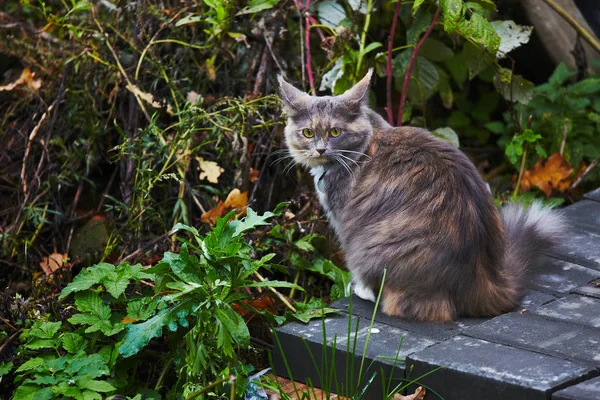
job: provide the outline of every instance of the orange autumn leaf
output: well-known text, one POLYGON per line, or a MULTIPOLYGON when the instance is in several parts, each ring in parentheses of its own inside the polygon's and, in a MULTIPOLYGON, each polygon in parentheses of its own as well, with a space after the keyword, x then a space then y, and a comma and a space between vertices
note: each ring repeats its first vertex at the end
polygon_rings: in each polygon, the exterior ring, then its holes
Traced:
POLYGON ((564 159, 560 153, 555 153, 549 157, 544 164, 541 158, 531 169, 524 171, 521 183, 521 188, 524 192, 530 190, 531 186, 536 186, 545 193, 548 198, 551 194, 553 189, 562 192, 566 191, 570 186, 572 182, 571 176, 573 169, 569 163, 564 159))
MULTIPOLYGON (((274 300, 270 297, 266 296, 262 296, 258 298, 251 300, 246 299, 241 302, 253 308, 260 311, 265 310, 273 314, 275 313, 275 307, 274 300)), ((236 304, 232 306, 235 312, 236 312, 246 320, 248 320, 254 316, 254 313, 249 309, 240 304, 236 304)))
POLYGON ((121 321, 121 323, 125 324, 126 323, 132 323, 136 322, 136 320, 127 316, 125 316, 121 321))
POLYGON ((35 75, 35 71, 33 74, 28 68, 24 68, 19 78, 15 81, 9 84, 4 86, 0 86, 0 91, 10 91, 14 89, 18 86, 26 85, 30 89, 37 92, 40 88, 42 84, 42 79, 34 79, 35 75))
POLYGON ((242 192, 238 189, 233 189, 229 194, 225 202, 219 201, 215 207, 203 214, 201 218, 202 222, 212 225, 216 224, 216 219, 223 216, 233 209, 237 209, 237 215, 241 215, 245 214, 248 200, 248 192, 242 192))
POLYGON ((41 267, 46 275, 50 275, 57 270, 66 262, 67 258, 67 253, 62 254, 56 252, 47 257, 44 257, 42 261, 39 263, 41 267))

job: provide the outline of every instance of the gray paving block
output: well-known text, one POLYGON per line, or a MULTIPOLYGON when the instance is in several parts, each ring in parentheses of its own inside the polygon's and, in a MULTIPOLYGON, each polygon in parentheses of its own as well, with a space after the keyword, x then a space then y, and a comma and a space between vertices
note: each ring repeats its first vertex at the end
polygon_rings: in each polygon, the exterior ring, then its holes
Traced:
POLYGON ((577 288, 572 291, 574 293, 581 294, 587 296, 594 297, 600 299, 600 280, 594 280, 594 281, 583 286, 577 288))
POLYGON ((540 261, 530 269, 528 276, 528 282, 529 286, 540 291, 560 295, 568 294, 572 290, 593 280, 600 277, 600 271, 588 268, 551 257, 543 257, 540 261))
POLYGON ((582 200, 560 210, 565 216, 572 227, 586 226, 597 231, 600 231, 600 202, 589 200, 582 200))
MULTIPOLYGON (((551 302, 530 311, 541 316, 571 322, 596 328, 600 328, 600 299, 574 294, 568 296, 551 302)), ((600 329, 598 335, 600 338, 600 329)))
POLYGON ((534 351, 595 366, 600 368, 600 329, 590 328, 566 322, 548 320, 530 313, 511 313, 500 316, 470 329, 465 332, 466 335, 494 342, 534 351))
POLYGON ((548 399, 552 392, 596 375, 598 371, 588 366, 554 357, 487 341, 463 336, 456 336, 441 343, 411 355, 407 359, 407 366, 413 366, 412 377, 416 378, 439 367, 444 367, 419 380, 419 383, 428 385, 446 400, 484 399, 489 400, 525 400, 548 399))
POLYGON ((585 198, 596 201, 600 202, 600 188, 598 188, 593 191, 589 192, 584 195, 585 198))
MULTIPOLYGON (((396 318, 390 317, 379 311, 374 319, 378 322, 411 332, 424 336, 433 338, 440 341, 459 334, 464 329, 488 320, 483 318, 460 318, 457 322, 444 324, 436 323, 417 322, 396 318)), ((370 319, 372 315, 374 307, 374 303, 358 298, 355 294, 352 297, 352 314, 360 316, 363 318, 370 319)), ((350 304, 350 298, 346 298, 333 302, 331 306, 342 310, 348 313, 350 304)))
POLYGON ((553 248, 550 252, 554 257, 575 263, 584 266, 598 270, 600 270, 600 232, 576 228, 572 228, 562 240, 560 245, 553 248))
POLYGON ((552 396, 552 400, 596 400, 600 399, 600 377, 585 381, 554 393, 552 396))
POLYGON ((520 311, 524 309, 529 310, 547 303, 556 299, 556 296, 530 289, 528 290, 518 306, 516 307, 516 311, 520 311))
MULTIPOLYGON (((277 329, 277 333, 293 376, 295 380, 305 382, 309 379, 317 387, 324 387, 319 377, 319 372, 334 382, 346 382, 346 371, 354 370, 354 376, 357 377, 363 351, 369 331, 370 319, 352 316, 350 340, 348 337, 348 314, 339 313, 325 319, 325 328, 328 351, 324 352, 322 319, 314 320, 307 324, 291 323, 277 329), (323 374, 324 371, 331 371, 331 368, 326 368, 323 357, 325 353, 328 365, 336 364, 333 378, 329 378, 329 373, 323 374), (336 351, 332 352, 334 337, 336 337, 336 351), (311 358, 311 354, 317 364, 317 369, 311 358), (356 347, 353 346, 356 339, 356 347), (331 353, 335 354, 333 359, 331 353)), ((408 355, 437 343, 436 340, 380 323, 375 322, 370 336, 364 364, 363 379, 369 379, 376 371, 377 375, 369 389, 367 398, 382 398, 381 369, 386 377, 394 376, 394 387, 404 378, 404 363, 380 357, 404 359, 408 355)), ((282 355, 276 344, 274 354, 275 370, 277 374, 289 378, 282 355)), ((345 394, 339 390, 337 394, 345 394)))

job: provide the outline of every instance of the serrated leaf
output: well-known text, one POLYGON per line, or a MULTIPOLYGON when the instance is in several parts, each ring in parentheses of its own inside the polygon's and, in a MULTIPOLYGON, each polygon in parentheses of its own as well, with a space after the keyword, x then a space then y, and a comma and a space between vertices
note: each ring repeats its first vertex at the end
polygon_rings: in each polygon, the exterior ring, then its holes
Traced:
POLYGON ((588 95, 595 94, 600 92, 600 78, 588 78, 576 83, 570 87, 569 91, 574 94, 578 96, 583 95, 588 95))
POLYGON ((433 19, 433 15, 424 9, 419 9, 408 30, 407 31, 406 36, 407 44, 411 45, 415 45, 418 41, 420 37, 427 29, 430 26, 433 19))
POLYGON ((13 367, 13 363, 11 362, 5 363, 7 362, 1 362, 0 365, 0 377, 1 377, 8 374, 13 367))
POLYGON ((233 221, 230 223, 235 229, 233 236, 238 236, 242 233, 246 231, 254 228, 261 225, 266 225, 268 224, 267 220, 275 215, 270 212, 266 212, 262 215, 259 215, 249 207, 247 209, 247 215, 240 221, 233 221))
POLYGON ((454 33, 457 29, 457 25, 462 16, 463 0, 440 0, 440 5, 441 9, 444 19, 444 30, 448 33, 454 33))
POLYGON ((46 348, 53 348, 57 346, 57 345, 60 341, 57 339, 35 339, 25 344, 25 348, 34 350, 46 348))
POLYGON ((82 293, 77 293, 75 297, 75 304, 80 313, 73 315, 68 321, 73 324, 90 325, 84 332, 89 333, 99 331, 110 337, 124 329, 124 325, 118 322, 114 323, 110 320, 112 313, 109 306, 107 306, 96 292, 84 292, 82 293))
POLYGON ((93 354, 91 355, 84 355, 80 357, 70 359, 65 370, 67 373, 81 377, 96 378, 102 376, 108 375, 110 371, 106 363, 100 354, 93 354))
POLYGON ((564 62, 561 62, 556 68, 551 76, 547 82, 554 88, 560 87, 564 83, 571 77, 575 75, 575 73, 570 72, 564 62))
POLYGON ((182 315, 188 315, 196 304, 195 300, 187 299, 171 308, 167 308, 162 310, 156 315, 150 319, 144 322, 136 324, 128 324, 126 334, 123 343, 119 349, 119 353, 125 357, 129 357, 139 352, 142 348, 148 344, 151 339, 161 336, 163 327, 167 325, 175 323, 182 318, 182 315))
POLYGON ((107 271, 114 271, 114 265, 103 263, 88 268, 82 269, 78 275, 73 280, 73 281, 62 290, 59 300, 62 299, 72 293, 86 290, 94 285, 99 283, 101 279, 105 276, 107 271))
POLYGON ((17 388, 14 394, 13 400, 48 400, 52 399, 52 390, 50 387, 40 388, 39 386, 29 385, 22 385, 17 388))
POLYGON ((244 349, 248 347, 250 343, 250 335, 245 322, 242 317, 231 308, 220 308, 216 310, 215 316, 222 325, 218 329, 227 329, 228 333, 237 345, 244 349))
MULTIPOLYGON (((421 104, 435 93, 439 83, 439 74, 436 67, 424 57, 418 56, 411 71, 410 81, 408 85, 408 98, 415 104, 421 104)), ((412 53, 412 49, 407 49, 396 56, 393 61, 393 74, 397 79, 395 80, 397 88, 401 90, 403 83, 406 70, 412 53)))
POLYGON ((482 45, 492 54, 496 54, 500 46, 501 41, 499 36, 489 22, 481 15, 476 13, 471 15, 470 19, 462 19, 459 23, 459 31, 462 36, 475 43, 482 45))
POLYGON ((16 373, 22 372, 25 371, 29 371, 44 365, 45 363, 44 359, 40 357, 35 357, 30 359, 21 365, 15 372, 16 373))
POLYGON ((508 53, 524 44, 528 43, 533 27, 527 26, 521 26, 510 20, 506 20, 502 21, 498 20, 490 23, 500 38, 500 45, 496 55, 498 59, 505 57, 508 53))
POLYGON ((59 322, 48 322, 39 320, 35 321, 32 327, 28 333, 28 338, 52 339, 61 327, 63 323, 59 322))
POLYGON ((104 381, 95 380, 88 377, 82 377, 84 378, 79 378, 75 380, 77 386, 82 389, 87 389, 92 390, 98 392, 109 392, 117 389, 108 382, 104 381))
POLYGON ((62 345, 65 350, 72 354, 76 354, 80 352, 85 350, 87 346, 86 340, 80 335, 72 332, 68 332, 63 335, 62 340, 62 345))

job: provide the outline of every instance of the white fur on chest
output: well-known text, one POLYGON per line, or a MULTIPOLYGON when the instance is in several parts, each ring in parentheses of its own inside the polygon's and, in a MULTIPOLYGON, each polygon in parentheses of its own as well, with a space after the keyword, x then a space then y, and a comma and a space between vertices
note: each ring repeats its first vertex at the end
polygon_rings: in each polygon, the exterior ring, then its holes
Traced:
POLYGON ((316 191, 319 197, 319 201, 322 207, 326 213, 328 219, 331 225, 338 234, 340 232, 339 227, 339 222, 333 215, 328 207, 327 198, 325 185, 324 181, 321 185, 321 191, 319 188, 319 179, 323 176, 324 172, 324 168, 321 166, 318 167, 313 167, 310 171, 313 176, 316 191))

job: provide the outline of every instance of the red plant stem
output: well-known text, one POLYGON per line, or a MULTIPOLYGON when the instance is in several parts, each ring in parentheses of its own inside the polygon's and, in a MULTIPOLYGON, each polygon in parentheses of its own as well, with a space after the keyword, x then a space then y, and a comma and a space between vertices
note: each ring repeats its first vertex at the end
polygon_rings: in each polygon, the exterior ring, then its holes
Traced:
POLYGON ((387 67, 387 84, 386 88, 387 98, 387 109, 388 123, 393 126, 394 125, 394 121, 392 109, 392 57, 393 41, 400 7, 402 3, 402 0, 398 0, 396 4, 393 20, 390 33, 388 39, 387 67))
POLYGON ((309 15, 308 11, 310 7, 310 0, 306 0, 306 3, 304 7, 307 11, 306 10, 305 25, 305 37, 306 59, 306 65, 309 82, 311 90, 311 93, 314 97, 316 94, 314 84, 314 80, 312 68, 311 63, 310 38, 310 26, 309 15))
POLYGON ((403 110, 406 99, 407 92, 408 86, 410 79, 410 74, 418 54, 419 49, 430 34, 437 22, 438 17, 440 12, 440 7, 438 6, 433 18, 432 22, 427 30, 421 39, 415 47, 412 55, 409 62, 405 76, 404 80, 398 112, 397 122, 397 126, 402 126, 403 110))

